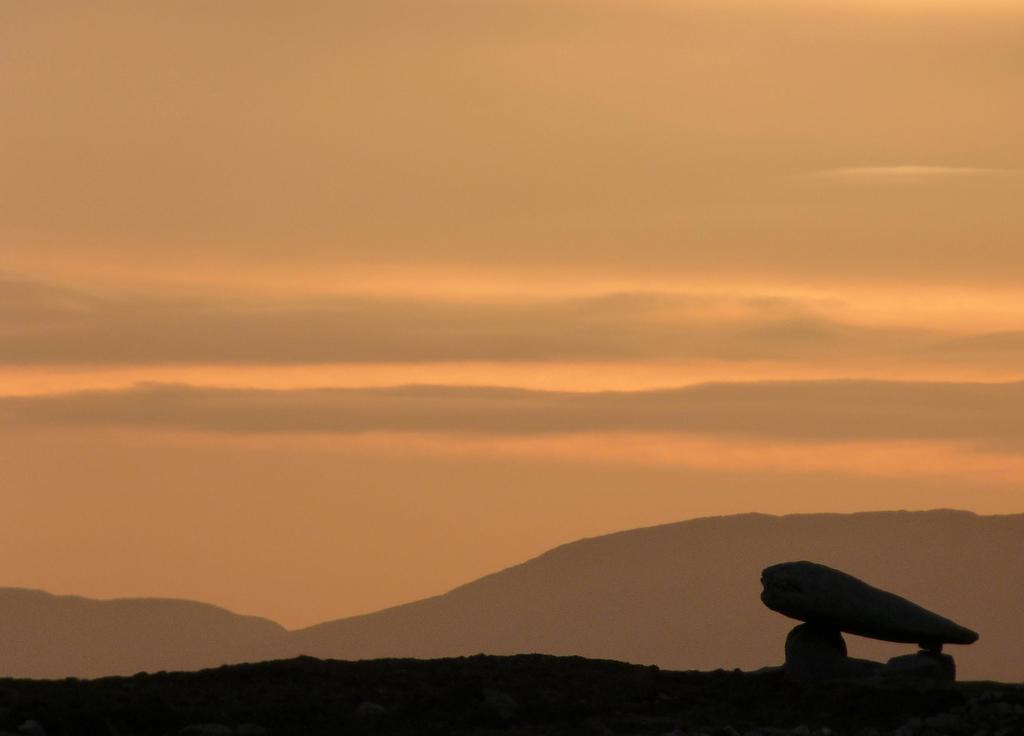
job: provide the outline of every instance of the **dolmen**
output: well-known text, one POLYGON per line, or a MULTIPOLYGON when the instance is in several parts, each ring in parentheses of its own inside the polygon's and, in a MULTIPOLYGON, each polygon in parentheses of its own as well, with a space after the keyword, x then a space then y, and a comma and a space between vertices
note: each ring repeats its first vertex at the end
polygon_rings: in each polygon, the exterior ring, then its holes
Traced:
POLYGON ((955 662, 950 655, 941 653, 945 644, 971 644, 980 637, 977 633, 895 594, 874 587, 844 572, 814 562, 801 561, 776 564, 763 570, 761 600, 770 609, 801 622, 786 638, 784 674, 788 679, 805 682, 831 679, 900 677, 953 681, 956 675, 955 662), (891 658, 886 664, 848 657, 843 632, 889 642, 917 644, 921 649, 917 653, 891 658))

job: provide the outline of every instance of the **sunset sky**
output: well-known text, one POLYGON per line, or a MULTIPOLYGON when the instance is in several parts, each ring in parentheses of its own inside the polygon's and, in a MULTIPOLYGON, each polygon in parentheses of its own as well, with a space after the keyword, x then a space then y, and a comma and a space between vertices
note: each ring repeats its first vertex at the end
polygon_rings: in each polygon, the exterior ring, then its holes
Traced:
POLYGON ((0 584, 95 596, 187 596, 300 626, 438 593, 576 538, 710 514, 955 507, 990 513, 1024 512, 1024 2, 1008 0, 344 0, 317 2, 82 2, 0 3, 0 584))

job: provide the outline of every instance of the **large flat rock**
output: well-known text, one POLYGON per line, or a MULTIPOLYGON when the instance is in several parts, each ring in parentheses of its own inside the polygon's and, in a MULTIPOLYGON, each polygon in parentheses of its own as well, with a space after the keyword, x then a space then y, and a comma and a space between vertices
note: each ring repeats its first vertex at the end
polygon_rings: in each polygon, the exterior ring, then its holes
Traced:
POLYGON ((795 619, 848 633, 886 641, 918 644, 926 649, 940 649, 942 644, 971 644, 979 638, 977 633, 895 594, 874 587, 844 572, 814 562, 801 561, 782 563, 768 567, 762 573, 763 591, 760 598, 768 608, 795 619))

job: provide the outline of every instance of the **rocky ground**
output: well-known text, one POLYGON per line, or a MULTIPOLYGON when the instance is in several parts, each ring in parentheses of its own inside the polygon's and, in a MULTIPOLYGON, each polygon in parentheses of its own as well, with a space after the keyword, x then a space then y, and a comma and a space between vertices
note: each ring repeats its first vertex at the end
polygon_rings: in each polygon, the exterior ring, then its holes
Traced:
POLYGON ((218 668, 194 673, 162 673, 95 680, 0 680, 0 735, 45 736, 75 735, 132 736, 186 734, 237 736, 347 734, 682 734, 779 736, 912 735, 1018 736, 1024 733, 1024 685, 993 683, 919 684, 895 682, 800 685, 785 681, 778 673, 674 672, 616 662, 535 655, 507 657, 482 656, 435 660, 324 661, 308 658, 218 668))

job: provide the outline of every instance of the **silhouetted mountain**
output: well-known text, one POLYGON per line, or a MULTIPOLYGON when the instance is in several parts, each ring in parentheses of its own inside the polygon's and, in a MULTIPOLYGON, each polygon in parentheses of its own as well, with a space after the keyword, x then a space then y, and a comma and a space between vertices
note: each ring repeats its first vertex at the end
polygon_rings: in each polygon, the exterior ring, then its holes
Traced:
MULTIPOLYGON (((677 669, 753 668, 781 663, 786 632, 796 623, 766 609, 759 600, 761 569, 779 561, 808 559, 844 570, 870 583, 895 592, 981 633, 981 641, 969 647, 950 647, 963 678, 1024 681, 1024 515, 978 516, 965 511, 941 511, 773 516, 754 514, 700 519, 586 539, 557 548, 530 561, 457 588, 447 594, 370 614, 321 624, 292 634, 297 650, 314 656, 353 659, 395 656, 420 657, 537 652, 622 660, 677 669)), ((913 646, 887 644, 848 636, 852 655, 881 659, 915 650, 913 646)))
POLYGON ((268 619, 238 615, 212 605, 184 600, 156 599, 95 600, 74 596, 58 596, 31 589, 0 588, 0 675, 31 678, 86 677, 164 670, 191 670, 215 665, 279 657, 285 650, 287 631, 268 619))
MULTIPOLYGON (((776 516, 754 514, 700 519, 580 540, 433 598, 289 633, 269 620, 239 616, 207 604, 166 600, 97 601, 0 588, 0 675, 28 677, 93 676, 141 671, 183 669, 304 654, 343 659, 528 653, 571 654, 682 669, 755 668, 782 662, 785 635, 797 623, 765 608, 760 601, 760 570, 779 561, 809 559, 843 570, 871 584, 893 591, 981 633, 978 644, 946 649, 956 657, 961 679, 1024 680, 1024 515, 978 516, 961 510, 776 516)), ((847 635, 851 655, 879 659, 915 650, 912 645, 885 644, 847 635)))

